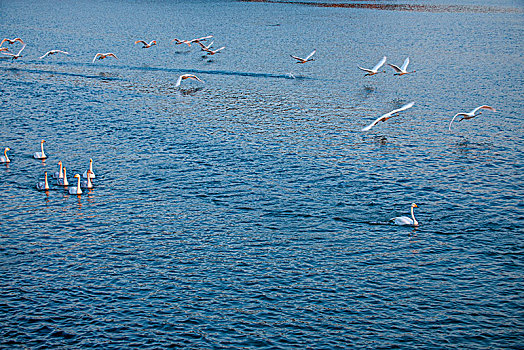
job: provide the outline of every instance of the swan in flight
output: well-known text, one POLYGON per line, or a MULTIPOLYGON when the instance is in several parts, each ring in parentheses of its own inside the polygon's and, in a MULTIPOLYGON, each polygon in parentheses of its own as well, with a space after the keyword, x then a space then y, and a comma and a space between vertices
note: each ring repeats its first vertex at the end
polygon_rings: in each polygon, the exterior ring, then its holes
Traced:
POLYGON ((36 159, 46 159, 47 157, 48 156, 44 153, 44 149, 43 145, 45 142, 45 140, 41 140, 40 144, 41 146, 41 152, 35 152, 33 156, 36 159))
POLYGON ((57 179, 62 178, 64 177, 63 173, 63 169, 62 162, 60 161, 58 162, 59 168, 59 172, 55 172, 53 175, 54 178, 57 179))
POLYGON ((361 130, 364 131, 368 131, 374 126, 378 123, 382 121, 382 122, 386 121, 392 117, 397 113, 405 110, 410 108, 414 105, 414 101, 409 103, 401 107, 390 112, 385 114, 378 118, 376 120, 366 127, 361 130))
POLYGON ((0 156, 0 163, 9 163, 10 161, 10 159, 8 157, 7 152, 11 150, 10 148, 6 147, 4 150, 4 156, 0 156))
POLYGON ((112 53, 107 53, 101 54, 103 53, 97 53, 94 58, 92 62, 94 63, 97 59, 100 60, 104 59, 108 57, 113 57, 117 59, 119 58, 114 54, 112 53))
POLYGON ((142 48, 148 48, 152 47, 152 46, 157 44, 156 40, 153 40, 149 43, 148 43, 143 40, 137 40, 136 42, 135 40, 135 44, 141 43, 143 44, 142 48))
POLYGON ((92 167, 93 162, 91 158, 89 161, 89 169, 84 172, 83 174, 83 178, 87 178, 88 176, 88 172, 90 173, 89 177, 93 179, 96 178, 95 174, 93 170, 93 165, 92 167))
POLYGON ((64 54, 69 55, 69 53, 65 51, 59 50, 53 50, 49 51, 42 56, 38 58, 42 59, 48 56, 53 55, 59 53, 60 53, 64 54))
POLYGON ((225 46, 221 47, 215 50, 209 50, 211 49, 203 50, 207 52, 207 55, 213 55, 219 52, 224 49, 225 49, 225 46))
POLYGON ((181 85, 182 80, 189 79, 195 80, 203 83, 204 82, 195 75, 191 74, 182 74, 184 75, 180 75, 175 85, 175 87, 177 87, 181 85))
MULTIPOLYGON (((366 72, 365 76, 371 76, 376 74, 380 72, 378 70, 386 61, 387 57, 385 56, 371 69, 369 69, 363 68, 359 66, 358 68, 366 72)), ((385 73, 385 71, 381 71, 384 73, 385 73)))
POLYGON ((45 171, 44 174, 44 180, 43 182, 39 182, 36 184, 36 188, 39 190, 49 190, 48 178, 47 171, 45 171))
POLYGON ((392 220, 395 224, 400 225, 405 225, 418 226, 419 224, 415 218, 414 213, 414 208, 419 206, 416 205, 418 204, 412 203, 411 206, 411 218, 405 216, 397 217, 390 219, 391 222, 392 220))
POLYGON ((448 129, 451 131, 451 126, 453 122, 457 116, 461 116, 462 118, 456 121, 459 122, 465 119, 471 119, 483 113, 480 112, 476 114, 479 110, 484 109, 492 111, 496 111, 493 107, 485 105, 483 105, 478 107, 467 113, 461 112, 463 113, 457 113, 452 119, 449 125, 448 129))
POLYGON ((309 61, 313 61, 316 59, 310 58, 316 53, 316 49, 315 49, 305 58, 301 58, 293 55, 289 55, 293 58, 297 60, 296 64, 303 64, 309 61))
POLYGON ((14 44, 16 42, 20 42, 21 44, 25 45, 24 41, 20 38, 11 39, 5 38, 0 42, 0 47, 2 46, 4 42, 7 42, 9 44, 14 44))
POLYGON ((211 46, 213 45, 214 41, 213 41, 207 45, 205 45, 199 41, 196 42, 201 46, 201 50, 203 51, 207 51, 210 50, 211 46))
MULTIPOLYGON (((91 181, 92 176, 88 176, 87 179, 88 180, 83 180, 81 183, 81 187, 83 188, 92 189, 93 187, 93 185, 91 181)), ((87 172, 89 175, 93 174, 91 170, 87 170, 87 172)))
POLYGON ((80 184, 80 176, 81 175, 77 174, 73 177, 78 179, 77 186, 74 186, 69 188, 69 194, 73 194, 80 195, 82 194, 82 192, 80 184))
POLYGON ((69 183, 67 179, 66 167, 63 167, 63 177, 57 179, 57 185, 65 186, 69 186, 69 183))
POLYGON ((212 35, 208 36, 189 40, 180 40, 176 38, 172 40, 172 42, 174 41, 176 45, 183 44, 187 44, 189 48, 190 46, 191 48, 191 44, 196 42, 199 43, 213 37, 212 35))
POLYGON ((9 53, 11 52, 0 52, 5 55, 11 56, 13 60, 17 59, 24 56, 20 55, 25 48, 27 46, 24 44, 20 50, 19 50, 17 54, 9 53))
POLYGON ((391 67, 397 72, 393 74, 395 75, 402 76, 402 75, 412 73, 417 71, 413 71, 409 72, 407 71, 407 67, 410 61, 408 56, 404 61, 402 66, 400 68, 397 66, 393 64, 387 64, 391 67))

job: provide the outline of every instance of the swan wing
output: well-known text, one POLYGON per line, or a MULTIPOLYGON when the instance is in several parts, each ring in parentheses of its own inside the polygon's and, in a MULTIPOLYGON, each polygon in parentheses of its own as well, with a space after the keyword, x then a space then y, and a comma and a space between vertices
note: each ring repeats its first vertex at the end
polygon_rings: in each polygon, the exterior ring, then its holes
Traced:
POLYGON ((386 61, 387 57, 385 55, 377 64, 376 66, 372 68, 372 71, 376 72, 386 61))
POLYGON ((407 69, 407 67, 410 61, 408 56, 403 63, 402 67, 401 65, 401 70, 405 72, 407 69))
POLYGON ((462 116, 460 115, 464 116, 468 114, 465 113, 458 113, 455 115, 454 116, 451 121, 448 128, 450 132, 451 130, 451 126, 454 121, 455 120, 457 116, 462 116))
POLYGON ((370 124, 362 129, 360 130, 363 131, 368 131, 379 122, 390 115, 390 113, 388 113, 378 118, 370 124))
POLYGON ((94 63, 99 56, 103 56, 102 55, 101 53, 97 53, 94 57, 92 62, 94 63))
POLYGON ((26 45, 27 44, 24 44, 17 54, 16 56, 20 56, 21 52, 25 49, 26 45))
POLYGON ((182 75, 180 76, 179 76, 175 85, 175 87, 179 87, 184 76, 182 75))
POLYGON ((304 59, 297 56, 291 55, 290 54, 291 57, 299 61, 304 61, 304 59))
POLYGON ((469 113, 473 113, 471 114, 475 115, 477 111, 481 109, 485 109, 493 111, 496 111, 493 107, 485 105, 481 105, 483 106, 480 106, 476 108, 469 113))
POLYGON ((388 65, 394 69, 397 73, 401 73, 402 72, 401 68, 400 68, 397 66, 393 64, 388 63, 388 65))
POLYGON ((375 73, 375 72, 369 69, 363 68, 359 66, 358 67, 358 68, 368 73, 375 73))
POLYGON ((306 61, 310 59, 316 52, 316 49, 312 51, 305 59, 306 61))
POLYGON ((396 217, 389 220, 392 221, 396 224, 399 225, 413 225, 414 223, 412 219, 408 217, 404 216, 400 216, 402 217, 396 217))
POLYGON ((47 56, 51 53, 51 51, 47 51, 49 52, 47 52, 42 56, 38 58, 42 59, 45 58, 47 56))
POLYGON ((406 104, 401 107, 390 112, 389 114, 391 114, 391 115, 410 108, 414 105, 414 102, 409 102, 411 103, 406 104))
POLYGON ((112 53, 108 53, 107 52, 106 57, 115 57, 113 58, 118 59, 118 57, 114 54, 112 53))
POLYGON ((143 45, 147 45, 147 43, 143 40, 136 40, 134 44, 142 43, 143 45))

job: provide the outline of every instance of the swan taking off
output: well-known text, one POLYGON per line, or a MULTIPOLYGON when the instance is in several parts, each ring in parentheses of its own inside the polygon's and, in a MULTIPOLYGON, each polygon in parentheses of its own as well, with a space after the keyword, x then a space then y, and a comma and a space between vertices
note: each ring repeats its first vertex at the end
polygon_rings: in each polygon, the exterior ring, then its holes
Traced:
POLYGON ((10 151, 10 148, 6 147, 4 150, 4 156, 0 156, 0 163, 9 163, 10 161, 10 160, 7 155, 7 151, 10 151))
POLYGON ((97 53, 93 59, 92 63, 93 62, 94 63, 97 59, 100 60, 104 59, 108 57, 114 57, 115 59, 119 59, 118 58, 115 54, 111 53, 107 53, 103 54, 101 53, 97 53))
POLYGON ((83 174, 83 178, 87 178, 88 176, 88 172, 90 172, 90 173, 89 177, 93 179, 96 177, 94 172, 93 169, 93 165, 92 167, 93 162, 91 158, 89 161, 89 169, 84 172, 83 174))
POLYGON ((175 87, 179 87, 182 81, 183 80, 188 79, 192 79, 203 83, 204 82, 195 75, 191 74, 182 74, 184 75, 180 75, 175 85, 175 87))
POLYGON ((59 168, 59 172, 55 172, 53 175, 54 178, 57 179, 62 178, 64 177, 63 170, 62 162, 60 161, 58 162, 59 168))
POLYGON ((316 49, 315 49, 305 58, 301 58, 296 56, 290 55, 293 58, 297 60, 296 64, 303 64, 309 61, 313 61, 316 59, 310 58, 316 53, 316 49))
POLYGON ((67 178, 66 167, 63 167, 63 178, 58 178, 57 181, 57 185, 64 186, 69 186, 69 184, 67 178))
MULTIPOLYGON (((81 183, 81 188, 93 189, 93 185, 91 181, 92 176, 88 176, 87 179, 88 180, 83 180, 81 183)), ((89 175, 93 175, 92 171, 91 170, 87 170, 87 174, 89 175)))
POLYGON ((156 40, 153 40, 149 43, 148 43, 143 40, 137 40, 136 42, 135 40, 135 44, 141 43, 143 44, 142 48, 148 48, 152 47, 152 46, 157 44, 156 40))
POLYGON ((36 184, 36 188, 39 190, 49 190, 48 178, 47 171, 45 171, 44 174, 44 180, 43 182, 39 182, 36 184))
POLYGON ((404 216, 399 217, 395 217, 389 220, 392 221, 398 225, 405 225, 418 226, 419 224, 415 218, 414 213, 414 208, 419 206, 416 205, 418 204, 412 203, 411 206, 411 218, 404 216))
MULTIPOLYGON (((365 76, 371 76, 376 74, 380 72, 378 70, 386 61, 387 57, 385 55, 372 69, 368 69, 358 66, 358 68, 366 72, 365 76)), ((385 71, 381 71, 384 73, 385 73, 385 71)))
POLYGON ((413 71, 409 72, 407 71, 407 67, 409 63, 410 62, 409 57, 407 57, 400 68, 397 66, 393 64, 387 64, 391 67, 397 72, 393 74, 395 75, 402 76, 402 75, 412 73, 417 71, 413 71))
POLYGON ((40 144, 41 146, 41 152, 35 152, 33 155, 34 158, 37 159, 46 159, 47 157, 48 156, 44 153, 44 149, 43 145, 45 142, 45 140, 41 140, 40 144))
POLYGON ((73 177, 78 179, 77 184, 77 186, 70 187, 69 190, 69 194, 74 194, 78 195, 82 194, 82 191, 80 185, 80 176, 81 175, 77 174, 73 177))
POLYGON ((361 130, 363 131, 368 131, 374 126, 378 123, 382 121, 383 122, 389 119, 399 112, 410 108, 414 105, 414 101, 409 103, 401 107, 390 112, 385 114, 378 118, 376 120, 366 127, 361 130))
POLYGON ((465 119, 471 119, 483 113, 480 112, 476 114, 480 109, 484 109, 492 111, 496 111, 494 108, 486 105, 483 105, 478 107, 467 113, 461 112, 463 113, 457 113, 452 119, 449 125, 448 129, 451 131, 451 125, 457 116, 461 116, 462 118, 458 120, 456 121, 459 122, 465 119))
POLYGON ((53 50, 49 51, 42 56, 38 58, 42 59, 48 56, 53 55, 59 53, 60 53, 64 54, 69 55, 69 53, 65 51, 59 50, 53 50))

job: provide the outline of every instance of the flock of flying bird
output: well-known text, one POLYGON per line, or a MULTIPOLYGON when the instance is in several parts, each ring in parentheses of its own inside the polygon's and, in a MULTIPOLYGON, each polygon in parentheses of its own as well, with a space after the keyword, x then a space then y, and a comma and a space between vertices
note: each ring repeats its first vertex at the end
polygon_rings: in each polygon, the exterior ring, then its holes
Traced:
MULTIPOLYGON (((20 38, 11 39, 5 38, 0 43, 0 53, 10 56, 13 60, 22 57, 21 53, 25 49, 26 45, 24 41, 20 38), (4 42, 11 45, 18 42, 24 46, 15 54, 9 51, 8 47, 3 47, 4 42)), ((211 49, 213 42, 207 45, 203 43, 214 36, 210 35, 189 40, 181 40, 176 38, 172 40, 176 45, 185 44, 189 47, 194 43, 198 44, 207 55, 214 55, 226 47, 221 47, 215 50, 211 49)), ((69 188, 69 193, 78 195, 82 194, 81 188, 93 188, 92 180, 95 176, 92 167, 92 159, 90 159, 89 169, 82 175, 86 179, 82 182, 79 174, 73 176, 78 179, 77 186, 69 188)), ((362 129, 362 131, 368 131, 380 122, 384 122, 401 112, 410 108, 414 105, 414 102, 410 102, 397 109, 391 111, 379 117, 370 124, 362 129)), ((457 117, 462 117, 457 122, 464 120, 471 119, 481 114, 480 109, 495 111, 493 107, 486 105, 482 105, 468 112, 462 112, 454 115, 448 127, 451 132, 451 126, 457 117)), ((418 206, 414 203, 411 204, 411 218, 405 216, 392 218, 391 221, 399 225, 405 225, 418 226, 419 224, 415 218, 413 209, 418 206)), ((395 71, 394 75, 400 76, 416 72, 407 70, 410 61, 408 56, 400 67, 396 65, 387 63, 395 71)), ((378 71, 386 62, 387 58, 385 55, 372 69, 357 67, 365 72, 365 76, 371 76, 381 73, 386 73, 386 71, 378 71)), ((69 186, 66 173, 66 168, 59 162, 59 171, 53 175, 57 180, 57 185, 64 186, 69 186)), ((308 62, 314 61, 315 49, 306 58, 290 55, 298 64, 304 64, 308 62)), ((191 74, 183 74, 178 77, 175 87, 180 86, 183 80, 190 79, 198 81, 203 83, 203 81, 195 75, 191 74)), ((47 171, 44 174, 44 181, 37 183, 36 187, 40 190, 49 190, 47 171)), ((93 63, 97 60, 101 60, 109 57, 118 58, 114 53, 97 53, 93 59, 93 63)), ((156 39, 148 43, 143 40, 137 40, 134 44, 142 44, 144 49, 150 48, 157 44, 156 39)), ((39 159, 47 159, 43 147, 44 139, 41 142, 41 152, 35 152, 34 158, 39 159)), ((52 50, 39 57, 41 59, 59 53, 68 55, 68 52, 60 50, 52 50)), ((0 163, 10 163, 7 153, 10 149, 7 146, 4 150, 4 156, 0 156, 0 163)))

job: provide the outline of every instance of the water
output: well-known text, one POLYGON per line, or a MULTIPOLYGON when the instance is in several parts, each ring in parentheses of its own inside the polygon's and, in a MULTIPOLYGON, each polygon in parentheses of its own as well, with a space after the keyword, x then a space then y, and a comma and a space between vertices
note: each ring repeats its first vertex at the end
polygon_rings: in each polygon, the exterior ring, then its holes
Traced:
POLYGON ((524 344, 522 293, 523 219, 523 10, 521 1, 440 1, 402 2, 413 7, 379 11, 392 2, 372 2, 378 9, 320 7, 303 4, 220 1, 118 1, 62 2, 59 9, 54 2, 6 1, 0 3, 0 30, 2 37, 22 37, 27 44, 21 59, 0 59, 0 148, 10 147, 11 164, 0 166, 0 310, 1 348, 309 348, 314 349, 359 348, 445 349, 518 348, 524 344), (52 183, 48 194, 34 189, 44 172, 55 173, 59 159, 66 165, 69 177, 86 170, 92 157, 97 187, 77 198, 52 183), (408 55, 415 73, 396 78, 388 66, 387 73, 365 78, 357 66, 372 67, 383 55, 399 66, 408 55), (172 44, 172 38, 188 39, 214 34, 214 47, 227 46, 221 53, 205 60, 198 48, 172 44), (447 129, 454 114, 485 103, 498 109, 447 129), (412 100, 414 107, 364 133, 359 130, 377 117, 412 100), (389 226, 389 218, 408 214, 412 201, 420 228, 389 226), (196 73, 205 83, 185 81, 180 90, 173 86, 182 73, 196 73), (289 55, 305 56, 317 48, 316 61, 298 66, 289 55), (90 63, 97 52, 114 52, 119 58, 90 63), (37 58, 52 48, 69 51, 72 55, 37 58), (45 138, 46 162, 31 158, 45 138), (132 43, 141 39, 159 43, 147 51, 132 43))

